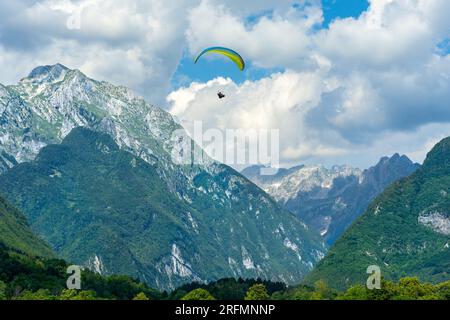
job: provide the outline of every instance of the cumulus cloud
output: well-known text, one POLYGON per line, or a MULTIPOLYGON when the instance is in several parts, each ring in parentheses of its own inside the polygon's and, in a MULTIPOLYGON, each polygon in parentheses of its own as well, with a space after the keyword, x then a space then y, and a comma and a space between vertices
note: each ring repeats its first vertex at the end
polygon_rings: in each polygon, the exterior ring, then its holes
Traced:
POLYGON ((187 126, 194 120, 203 120, 207 127, 228 128, 280 128, 281 154, 283 163, 340 161, 368 165, 382 155, 397 152, 409 153, 417 160, 424 155, 423 146, 429 146, 416 133, 431 134, 431 128, 444 135, 450 133, 450 55, 437 52, 438 45, 450 36, 450 20, 445 18, 450 9, 448 0, 372 0, 368 10, 356 18, 337 19, 326 29, 316 27, 322 20, 320 6, 312 4, 290 8, 269 18, 264 17, 249 26, 243 17, 222 6, 214 6, 207 0, 191 12, 187 37, 190 48, 195 51, 218 38, 224 39, 225 44, 238 49, 256 65, 268 67, 284 66, 287 70, 263 79, 236 84, 232 80, 215 79, 206 83, 194 83, 167 96, 172 110, 187 126), (227 100, 215 101, 214 93, 220 89, 228 93, 227 100), (220 18, 222 23, 214 23, 220 18))
MULTIPOLYGON (((288 12, 295 1, 289 0, 275 1, 271 0, 242 2, 233 0, 227 1, 225 6, 217 0, 207 2, 199 0, 176 0, 170 1, 154 0, 9 0, 0 2, 0 47, 2 72, 0 76, 0 83, 14 83, 37 65, 62 63, 72 68, 77 68, 94 78, 128 86, 157 104, 163 104, 165 96, 170 90, 172 76, 175 71, 187 45, 186 29, 196 23, 201 27, 203 21, 218 22, 211 20, 217 18, 228 26, 232 24, 235 15, 243 19, 250 16, 256 16, 263 22, 256 36, 260 37, 265 32, 263 24, 270 24, 271 20, 263 17, 268 12, 288 12), (215 8, 231 13, 222 17, 214 15, 208 8, 215 8)), ((292 26, 285 26, 286 31, 292 30, 292 26)), ((252 51, 261 50, 255 46, 252 51)))
POLYGON ((285 71, 257 81, 247 81, 238 86, 230 79, 218 78, 205 83, 193 83, 188 87, 173 92, 168 96, 168 100, 172 105, 171 112, 178 118, 182 125, 192 132, 193 121, 202 121, 205 130, 215 128, 224 129, 280 129, 280 146, 281 156, 284 162, 295 162, 299 159, 329 157, 344 153, 349 144, 332 129, 324 131, 322 126, 309 126, 309 115, 319 103, 323 92, 330 92, 335 89, 335 83, 322 81, 322 71, 300 73, 292 71, 285 71), (226 92, 228 98, 221 100, 216 99, 216 92, 220 90, 226 92))
POLYGON ((232 47, 241 53, 256 66, 268 68, 275 67, 288 67, 305 63, 305 60, 309 61, 308 49, 312 40, 309 34, 314 26, 321 23, 323 19, 320 7, 308 1, 299 7, 290 5, 284 10, 274 10, 270 16, 262 15, 251 24, 247 23, 246 16, 235 14, 229 5, 219 4, 209 1, 202 1, 199 6, 191 10, 189 17, 190 26, 186 34, 191 52, 196 54, 200 49, 219 43, 223 46, 232 47))
POLYGON ((446 17, 450 9, 450 2, 443 0, 372 0, 369 9, 358 18, 339 19, 330 25, 329 29, 322 30, 316 38, 316 44, 321 51, 336 64, 344 68, 350 67, 372 68, 378 71, 387 69, 417 66, 417 62, 426 64, 438 41, 449 36, 450 22, 446 17))
MULTIPOLYGON (((252 17, 258 21, 258 25, 255 29, 255 38, 259 38, 272 29, 272 39, 276 37, 276 29, 270 26, 277 21, 264 17, 270 11, 275 17, 284 13, 292 14, 292 4, 305 2, 289 0, 276 1, 270 0, 244 2, 231 0, 223 4, 217 0, 206 1, 198 0, 175 0, 171 1, 155 0, 9 0, 0 2, 0 46, 2 69, 0 76, 0 83, 14 83, 37 65, 61 63, 73 68, 77 68, 94 78, 128 86, 157 104, 163 104, 165 95, 170 91, 172 77, 187 45, 187 36, 186 31, 190 25, 206 26, 203 21, 227 27, 233 25, 234 14, 241 19, 252 17), (216 8, 223 16, 218 16, 209 9, 216 8)), ((295 31, 295 26, 280 21, 279 25, 287 32, 295 31)), ((260 44, 252 49, 252 52, 266 52, 260 44)), ((298 42, 295 47, 286 42, 294 51, 304 47, 298 42)), ((268 55, 261 62, 270 61, 272 56, 268 55)), ((248 42, 252 39, 248 37, 242 41, 248 42)))
POLYGON ((155 1, 133 0, 49 0, 41 1, 20 0, 16 1, 1 1, 0 6, 0 46, 2 69, 0 76, 0 83, 14 83, 37 65, 62 63, 72 68, 77 68, 95 78, 129 86, 155 103, 161 103, 170 88, 170 79, 176 68, 186 44, 184 33, 187 26, 186 13, 189 7, 194 6, 199 2, 194 0, 155 1))

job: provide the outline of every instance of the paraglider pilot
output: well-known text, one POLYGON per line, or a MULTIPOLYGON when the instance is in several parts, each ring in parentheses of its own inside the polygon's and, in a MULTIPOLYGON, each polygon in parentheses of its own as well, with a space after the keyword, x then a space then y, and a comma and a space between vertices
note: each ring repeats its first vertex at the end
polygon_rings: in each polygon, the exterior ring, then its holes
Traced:
MULTIPOLYGON (((204 54, 215 53, 220 54, 225 56, 234 62, 239 69, 239 70, 243 71, 245 67, 245 62, 241 56, 235 51, 231 49, 223 47, 210 47, 205 49, 195 58, 194 63, 197 63, 200 57, 204 55, 204 54)), ((219 98, 219 99, 223 99, 226 95, 219 91, 217 94, 219 98)))

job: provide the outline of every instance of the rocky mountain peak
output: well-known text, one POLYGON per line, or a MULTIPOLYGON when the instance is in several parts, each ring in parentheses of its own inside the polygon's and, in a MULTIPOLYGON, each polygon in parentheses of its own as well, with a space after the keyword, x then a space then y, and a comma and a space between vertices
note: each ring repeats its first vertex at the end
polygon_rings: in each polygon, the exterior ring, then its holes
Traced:
POLYGON ((30 82, 37 83, 52 82, 59 81, 63 80, 66 73, 71 70, 65 66, 58 63, 54 65, 39 66, 33 69, 27 77, 21 80, 21 82, 30 82))
POLYGON ((374 166, 368 169, 364 170, 364 181, 367 183, 372 184, 377 186, 377 189, 382 190, 386 186, 393 182, 399 177, 407 176, 420 167, 420 165, 411 161, 406 155, 400 155, 396 153, 390 157, 385 157, 381 158, 379 162, 374 166))
POLYGON ((399 153, 395 153, 390 157, 386 156, 381 158, 377 165, 375 167, 385 166, 400 165, 410 165, 414 163, 405 155, 400 155, 399 153))

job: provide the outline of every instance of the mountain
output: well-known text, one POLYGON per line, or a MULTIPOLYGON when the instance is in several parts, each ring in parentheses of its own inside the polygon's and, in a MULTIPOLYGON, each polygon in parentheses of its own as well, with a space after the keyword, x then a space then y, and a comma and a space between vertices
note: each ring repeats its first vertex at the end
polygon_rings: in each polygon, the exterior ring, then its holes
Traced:
POLYGON ((286 170, 279 170, 278 174, 270 178, 258 175, 259 170, 252 169, 241 172, 275 198, 283 207, 299 216, 309 226, 320 233, 329 245, 333 244, 355 219, 366 210, 369 203, 391 183, 414 172, 419 166, 404 155, 395 154, 391 157, 383 157, 378 164, 364 171, 346 166, 334 166, 329 169, 322 166, 301 166, 286 170))
POLYGON ((16 85, 0 87, 0 147, 5 173, 0 179, 0 186, 9 200, 23 210, 33 228, 49 242, 56 252, 68 260, 89 266, 104 273, 124 273, 140 278, 154 287, 168 290, 186 282, 213 280, 225 276, 259 277, 293 283, 301 279, 324 254, 324 246, 320 238, 293 215, 283 209, 269 196, 244 177, 229 167, 208 158, 189 138, 181 126, 165 111, 149 104, 126 88, 90 79, 78 70, 71 70, 61 65, 37 67, 16 85), (184 162, 186 158, 199 161, 184 162))
POLYGON ((0 196, 0 243, 10 249, 22 252, 29 255, 44 257, 53 257, 54 254, 48 245, 43 240, 36 236, 29 226, 24 215, 0 196))
POLYGON ((295 166, 288 169, 284 168, 279 168, 276 172, 276 174, 268 175, 261 175, 261 169, 266 168, 265 166, 261 165, 254 165, 247 167, 241 171, 242 176, 243 175, 256 184, 260 186, 265 186, 278 183, 280 180, 304 167, 303 165, 295 166))
POLYGON ((325 279, 329 285, 339 288, 346 287, 355 283, 365 283, 367 278, 366 269, 369 265, 377 265, 381 268, 382 274, 385 278, 397 280, 404 276, 419 276, 421 280, 436 282, 450 280, 450 138, 446 138, 435 146, 428 154, 423 166, 410 176, 399 180, 389 187, 371 203, 366 212, 356 221, 352 225, 329 251, 326 257, 319 263, 317 267, 308 277, 308 281, 313 282, 318 279, 325 279))

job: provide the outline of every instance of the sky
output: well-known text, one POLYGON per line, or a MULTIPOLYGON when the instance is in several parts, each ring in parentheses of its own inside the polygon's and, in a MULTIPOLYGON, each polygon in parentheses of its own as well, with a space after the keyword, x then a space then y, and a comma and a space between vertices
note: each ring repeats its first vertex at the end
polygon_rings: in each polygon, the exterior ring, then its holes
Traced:
POLYGON ((427 151, 439 140, 450 135, 450 18, 450 0, 260 0, 256 1, 180 0, 1 0, 0 8, 0 84, 12 84, 27 75, 35 66, 59 63, 81 71, 93 78, 127 86, 152 103, 170 112, 190 131, 194 121, 203 121, 204 128, 235 129, 280 129, 280 164, 287 166, 298 164, 345 164, 365 168, 376 163, 380 157, 398 152, 422 163, 427 151), (212 46, 226 46, 238 51, 246 61, 246 68, 242 73, 228 60, 212 55, 194 64, 192 59, 203 49, 212 46), (225 91, 227 98, 217 99, 216 91, 225 91))

